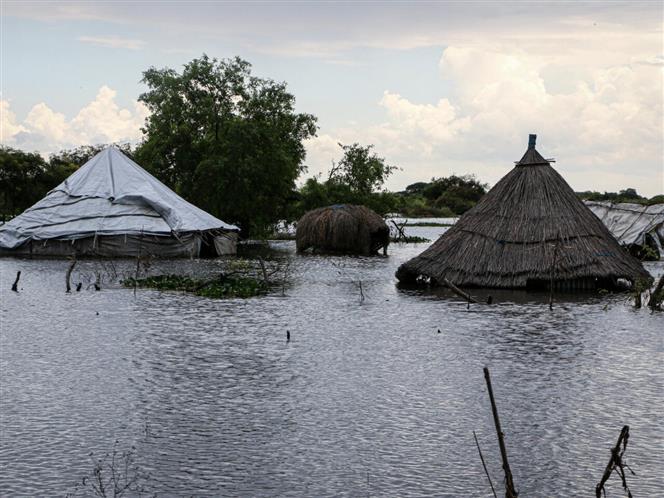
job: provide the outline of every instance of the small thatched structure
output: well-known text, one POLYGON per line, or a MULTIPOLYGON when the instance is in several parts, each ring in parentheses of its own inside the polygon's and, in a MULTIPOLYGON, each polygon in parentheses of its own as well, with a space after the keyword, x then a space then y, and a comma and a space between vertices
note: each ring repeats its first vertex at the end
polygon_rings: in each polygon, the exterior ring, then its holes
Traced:
POLYGON ((639 262, 620 245, 602 223, 582 202, 557 171, 535 149, 535 135, 531 135, 528 149, 516 166, 485 195, 476 206, 463 215, 454 225, 423 253, 400 266, 395 275, 401 282, 413 282, 424 279, 434 284, 444 284, 446 280, 460 286, 511 288, 547 288, 552 280, 555 288, 569 290, 615 287, 619 278, 633 282, 652 279, 639 262))
POLYGON ((297 251, 302 253, 311 247, 314 251, 368 255, 376 254, 381 247, 385 253, 390 240, 389 228, 383 218, 367 207, 357 205, 339 204, 308 211, 297 223, 296 239, 297 251))

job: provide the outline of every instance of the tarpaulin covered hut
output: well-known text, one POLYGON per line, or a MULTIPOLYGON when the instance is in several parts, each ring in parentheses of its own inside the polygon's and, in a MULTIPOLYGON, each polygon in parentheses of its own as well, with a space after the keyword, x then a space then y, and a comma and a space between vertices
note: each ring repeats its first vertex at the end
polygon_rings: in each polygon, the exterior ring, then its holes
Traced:
POLYGON ((395 274, 401 282, 427 281, 443 285, 446 280, 458 286, 510 288, 535 288, 548 287, 552 281, 554 288, 569 290, 615 287, 620 279, 635 282, 642 279, 650 281, 651 277, 638 261, 621 246, 597 217, 582 202, 563 178, 535 148, 536 135, 531 135, 527 151, 513 169, 496 184, 484 197, 433 244, 421 254, 401 265, 395 274))
POLYGON ((109 147, 97 154, 41 200, 21 214, 0 227, 0 253, 57 256, 81 255, 86 256, 123 257, 149 254, 159 257, 197 257, 204 253, 208 255, 235 254, 238 227, 224 222, 191 204, 163 184, 116 148, 109 147))
POLYGON ((650 248, 658 258, 664 258, 664 204, 657 204, 648 206, 632 203, 615 203, 604 201, 584 201, 590 209, 607 227, 618 241, 629 248, 635 254, 647 254, 646 248, 650 248))

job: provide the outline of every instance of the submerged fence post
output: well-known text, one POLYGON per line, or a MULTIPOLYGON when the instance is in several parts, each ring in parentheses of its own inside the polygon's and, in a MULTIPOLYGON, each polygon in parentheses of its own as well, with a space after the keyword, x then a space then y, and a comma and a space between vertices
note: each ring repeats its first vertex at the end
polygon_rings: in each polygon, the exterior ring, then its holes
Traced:
POLYGON ((69 293, 71 292, 71 284, 70 280, 71 278, 71 274, 77 262, 75 258, 74 258, 69 267, 66 273, 66 292, 69 293))
POLYGON ((492 408, 493 416, 500 449, 503 468, 505 475, 506 498, 515 498, 519 495, 515 488, 511 471, 508 461, 506 449, 504 441, 504 435, 502 431, 497 409, 493 393, 490 376, 489 369, 484 366, 484 375, 487 386, 492 408))
POLYGON ((15 280, 11 288, 12 291, 17 292, 18 292, 18 284, 20 279, 21 273, 21 271, 17 271, 16 279, 15 280))
POLYGON ((550 286, 549 307, 551 311, 553 309, 554 289, 554 275, 555 267, 557 263, 558 247, 558 241, 554 246, 553 260, 551 265, 550 274, 550 286))

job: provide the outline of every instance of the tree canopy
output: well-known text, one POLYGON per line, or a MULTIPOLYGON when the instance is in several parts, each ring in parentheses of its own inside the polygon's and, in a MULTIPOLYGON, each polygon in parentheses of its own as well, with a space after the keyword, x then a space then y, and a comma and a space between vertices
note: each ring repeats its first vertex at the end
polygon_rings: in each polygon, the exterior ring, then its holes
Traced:
POLYGON ((252 76, 250 63, 238 58, 220 60, 204 55, 185 65, 181 73, 169 68, 161 69, 151 68, 143 73, 143 81, 149 89, 138 98, 152 111, 144 127, 145 139, 135 152, 138 162, 151 168, 153 173, 179 193, 202 208, 227 221, 239 224, 245 231, 258 230, 285 217, 296 188, 295 181, 304 170, 305 149, 303 141, 316 135, 316 119, 313 115, 295 112, 295 96, 287 91, 286 84, 252 76))
POLYGON ((309 178, 301 188, 296 216, 301 216, 305 211, 328 205, 345 203, 366 205, 379 213, 384 214, 394 209, 395 196, 383 190, 385 181, 398 168, 387 164, 384 158, 378 156, 372 151, 373 145, 363 146, 357 143, 346 145, 339 143, 342 153, 341 159, 337 162, 333 162, 326 181, 321 182, 318 177, 309 178))

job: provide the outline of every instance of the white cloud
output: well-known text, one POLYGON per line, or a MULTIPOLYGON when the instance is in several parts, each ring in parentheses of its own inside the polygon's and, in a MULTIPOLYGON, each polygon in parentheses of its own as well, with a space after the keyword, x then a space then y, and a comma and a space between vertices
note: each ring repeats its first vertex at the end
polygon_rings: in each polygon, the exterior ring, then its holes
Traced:
POLYGON ((0 142, 4 144, 6 140, 9 140, 19 133, 26 131, 26 130, 23 126, 16 122, 16 116, 10 109, 10 103, 6 100, 0 100, 0 142))
POLYGON ((116 37, 99 37, 81 36, 76 39, 81 42, 109 48, 117 48, 133 50, 139 50, 143 48, 145 44, 145 42, 141 40, 116 37))
POLYGON ((54 111, 43 102, 33 106, 24 120, 18 123, 14 114, 10 111, 9 102, 2 100, 2 132, 1 141, 4 145, 15 146, 27 150, 36 150, 44 155, 64 149, 90 144, 117 142, 131 142, 139 140, 142 135, 141 129, 148 114, 147 108, 141 103, 135 102, 132 110, 120 108, 115 100, 117 92, 106 86, 102 86, 93 101, 84 106, 73 118, 68 120, 64 114, 54 111))
MULTIPOLYGON (((411 182, 452 173, 475 173, 483 180, 494 183, 509 170, 525 149, 528 133, 538 133, 539 150, 548 157, 555 156, 558 160, 556 167, 575 189, 611 190, 633 186, 645 194, 653 195, 664 192, 664 138, 662 85, 664 80, 664 67, 657 64, 624 63, 606 67, 590 65, 588 76, 571 79, 570 90, 564 93, 549 91, 545 68, 551 68, 551 61, 534 56, 520 49, 490 46, 451 46, 444 50, 440 62, 441 75, 455 87, 451 95, 433 104, 415 103, 396 93, 386 91, 379 103, 385 110, 384 122, 368 127, 350 127, 327 132, 309 147, 312 170, 325 168, 319 161, 327 148, 321 145, 338 141, 376 144, 376 152, 404 169, 389 181, 390 188, 401 188, 411 182)), ((653 60, 651 56, 638 60, 653 60)))

